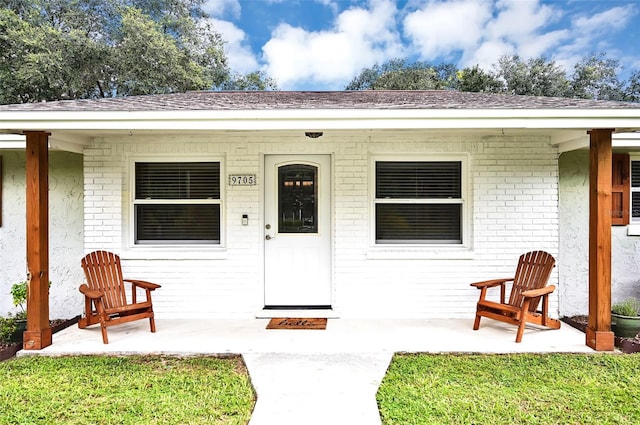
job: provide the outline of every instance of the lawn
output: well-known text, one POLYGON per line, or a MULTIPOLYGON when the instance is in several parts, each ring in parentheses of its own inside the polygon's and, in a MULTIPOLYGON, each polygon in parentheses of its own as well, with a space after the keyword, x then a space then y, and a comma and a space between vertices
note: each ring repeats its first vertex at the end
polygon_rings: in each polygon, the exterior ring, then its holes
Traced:
POLYGON ((563 355, 454 355, 399 354, 395 356, 381 385, 377 397, 383 424, 490 424, 495 425, 508 424, 640 424, 640 355, 563 355))
POLYGON ((222 358, 203 357, 185 358, 136 356, 124 357, 95 357, 86 356, 53 358, 43 357, 22 357, 0 363, 0 424, 211 424, 248 424, 255 399, 255 395, 246 369, 240 357, 222 358))

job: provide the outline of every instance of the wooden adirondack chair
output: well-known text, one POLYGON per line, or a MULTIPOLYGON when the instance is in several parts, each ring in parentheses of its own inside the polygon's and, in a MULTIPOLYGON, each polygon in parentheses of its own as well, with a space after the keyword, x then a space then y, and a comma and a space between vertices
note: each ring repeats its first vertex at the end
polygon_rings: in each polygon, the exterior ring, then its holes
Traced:
POLYGON ((560 321, 548 317, 548 297, 555 289, 554 285, 545 286, 555 265, 554 257, 543 251, 531 251, 520 256, 516 272, 514 278, 496 279, 470 284, 481 290, 473 329, 478 331, 481 318, 486 317, 519 326, 518 327, 516 338, 517 343, 521 342, 526 323, 531 323, 555 329, 560 329, 560 321), (489 301, 486 298, 488 288, 500 286, 500 302, 489 301), (513 282, 508 302, 504 302, 507 282, 513 282), (542 311, 536 311, 542 299, 542 311))
POLYGON ((104 344, 108 344, 107 327, 136 320, 148 318, 150 322, 151 333, 156 331, 151 296, 151 291, 161 287, 160 285, 140 280, 132 280, 123 278, 119 256, 106 251, 95 251, 85 256, 81 261, 87 283, 80 286, 79 290, 85 297, 85 316, 79 320, 78 325, 81 329, 94 324, 100 324, 104 344), (137 288, 142 288, 146 293, 146 301, 137 302, 137 288), (131 283, 131 297, 127 299, 125 283, 131 283))

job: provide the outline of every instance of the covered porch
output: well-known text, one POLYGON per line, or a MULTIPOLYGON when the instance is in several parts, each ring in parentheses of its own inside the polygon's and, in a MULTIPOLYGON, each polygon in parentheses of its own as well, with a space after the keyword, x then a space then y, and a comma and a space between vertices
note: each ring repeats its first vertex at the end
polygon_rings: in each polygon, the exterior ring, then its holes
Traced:
MULTIPOLYGON (((82 345, 88 337, 66 340, 74 331, 68 330, 57 336, 54 348, 49 327, 48 294, 49 271, 47 181, 48 145, 62 141, 73 144, 85 153, 102 149, 110 153, 95 155, 95 174, 88 175, 105 185, 97 195, 115 200, 99 204, 120 223, 130 217, 121 207, 126 197, 131 156, 147 149, 149 155, 175 152, 176 137, 187 138, 181 145, 189 156, 197 154, 204 144, 228 161, 227 176, 221 173, 223 183, 234 171, 256 171, 251 176, 263 177, 265 156, 293 152, 337 155, 335 168, 350 173, 334 197, 336 210, 358 213, 355 221, 333 219, 342 228, 340 246, 334 241, 334 262, 346 258, 360 261, 341 264, 344 282, 357 275, 359 279, 343 299, 352 301, 354 315, 359 312, 357 286, 367 287, 363 272, 386 271, 390 263, 402 266, 418 258, 440 266, 441 251, 446 251, 446 261, 461 262, 471 271, 505 241, 493 234, 490 220, 466 233, 476 238, 461 241, 453 254, 446 248, 414 250, 390 249, 367 237, 374 227, 345 231, 355 223, 363 223, 375 201, 362 196, 356 209, 351 203, 354 193, 365 195, 371 186, 369 156, 379 153, 409 156, 417 150, 425 157, 457 152, 485 174, 473 176, 479 184, 460 223, 470 223, 481 206, 487 218, 499 217, 499 226, 506 227, 508 220, 519 219, 518 230, 530 230, 528 222, 518 216, 516 207, 508 210, 511 214, 490 212, 493 191, 512 185, 519 190, 548 191, 547 197, 528 204, 529 208, 548 206, 552 211, 549 228, 537 241, 556 252, 557 238, 555 226, 555 165, 548 176, 536 175, 538 187, 527 187, 521 174, 517 183, 493 180, 493 175, 508 176, 519 170, 506 169, 526 151, 534 158, 544 143, 544 164, 555 164, 555 153, 590 145, 591 158, 590 181, 589 323, 586 344, 599 351, 613 350, 613 334, 610 330, 611 278, 611 159, 612 133, 638 129, 638 109, 633 105, 567 100, 429 92, 412 92, 395 94, 361 93, 255 93, 257 105, 236 94, 202 93, 165 96, 160 107, 149 98, 117 100, 117 105, 97 101, 8 107, 2 132, 26 134, 27 168, 27 257, 30 284, 28 329, 25 335, 25 349, 64 354, 65 347, 82 345), (227 137, 241 140, 224 151, 220 139, 227 137), (154 151, 158 134, 164 132, 164 152, 154 151), (102 166, 113 169, 110 182, 103 182, 102 166), (514 149, 530 139, 538 141, 523 150, 514 149), (497 161, 494 156, 508 146, 514 147, 497 161), (357 149, 359 165, 355 167, 350 149, 357 149), (318 102, 309 108, 310 98, 318 102), (245 159, 252 165, 244 169, 245 159)), ((364 347, 368 351, 438 351, 512 352, 539 351, 554 340, 543 342, 526 333, 522 348, 500 332, 495 341, 484 331, 475 333, 463 326, 429 326, 428 323, 455 323, 459 320, 388 322, 370 319, 365 322, 336 320, 322 336, 292 333, 276 337, 265 329, 261 320, 251 320, 240 333, 237 321, 197 321, 194 333, 166 328, 161 340, 141 332, 130 340, 140 350, 161 353, 186 347, 204 347, 205 353, 242 352, 267 344, 263 350, 318 350, 325 347, 364 347)), ((253 199, 250 221, 229 221, 238 245, 227 244, 214 260, 233 260, 225 276, 234 276, 249 264, 263 265, 264 242, 270 235, 265 232, 264 185, 241 189, 247 197, 230 198, 229 215, 245 218, 245 199, 253 199), (260 261, 240 263, 249 256, 260 261)), ((151 272, 143 260, 211 260, 198 255, 179 259, 171 252, 158 254, 122 238, 124 226, 85 237, 85 250, 96 248, 127 249, 138 270, 151 272)), ((114 342, 105 348, 96 338, 96 352, 129 352, 125 343, 115 343, 127 328, 114 330, 114 342)), ((462 292, 471 312, 471 295, 454 287, 433 287, 449 294, 441 300, 455 300, 462 292)), ((264 276, 245 278, 250 293, 259 293, 264 276)), ((548 351, 586 351, 584 334, 574 332, 579 342, 574 348, 563 350, 556 347, 548 351)), ((380 289, 376 304, 365 313, 377 312, 387 304, 386 294, 380 289)), ((409 284, 394 307, 399 311, 414 290, 409 284)), ((564 335, 546 331, 534 333, 566 343, 564 335)), ((466 290, 471 279, 462 275, 453 280, 466 290)), ((518 241, 528 249, 532 238, 526 231, 518 241)), ((101 223, 84 224, 90 229, 102 229, 101 223)), ((248 293, 239 288, 233 301, 248 293)), ((416 282, 421 271, 415 266, 413 278, 416 282)), ((439 271, 451 279, 448 268, 439 271)), ((221 284, 235 284, 230 277, 221 284)), ((484 329, 499 324, 483 324, 484 329)))
POLYGON ((407 319, 328 319, 326 330, 266 330, 268 319, 171 320, 156 318, 157 333, 150 333, 147 319, 109 328, 110 344, 103 344, 99 326, 81 329, 74 325, 55 335, 55 343, 38 351, 32 350, 22 350, 18 355, 120 355, 151 354, 182 355, 208 355, 274 353, 330 354, 343 353, 374 353, 419 352, 442 353, 449 352, 472 353, 590 353, 595 351, 585 345, 585 334, 564 323, 559 330, 550 330, 528 325, 521 343, 514 343, 517 327, 488 319, 483 319, 479 331, 472 330, 474 319, 433 319, 429 320, 407 319))

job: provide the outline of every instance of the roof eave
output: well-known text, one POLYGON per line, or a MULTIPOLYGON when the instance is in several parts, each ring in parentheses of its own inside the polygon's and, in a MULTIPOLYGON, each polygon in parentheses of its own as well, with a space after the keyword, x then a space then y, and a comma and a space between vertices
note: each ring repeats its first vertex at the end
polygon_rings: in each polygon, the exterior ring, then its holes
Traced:
POLYGON ((640 129, 640 110, 636 109, 409 109, 312 109, 274 110, 214 110, 163 111, 0 111, 0 129, 15 130, 192 130, 196 131, 217 130, 298 130, 312 128, 331 130, 386 129, 487 129, 503 128, 508 129, 524 128, 537 129, 576 129, 609 128, 640 129))

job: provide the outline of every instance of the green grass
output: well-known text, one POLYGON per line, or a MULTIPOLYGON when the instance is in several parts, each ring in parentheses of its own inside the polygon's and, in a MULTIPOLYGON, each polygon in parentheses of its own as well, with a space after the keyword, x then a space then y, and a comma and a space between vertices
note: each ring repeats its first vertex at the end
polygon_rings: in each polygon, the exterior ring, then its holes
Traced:
POLYGON ((395 356, 378 392, 377 397, 383 424, 490 424, 494 425, 509 424, 640 424, 640 355, 418 355, 402 354, 395 356))
POLYGON ((129 357, 87 357, 22 357, 0 363, 0 424, 232 424, 245 424, 249 421, 255 398, 248 374, 240 358, 217 358, 205 357, 183 358, 135 356, 129 357))

